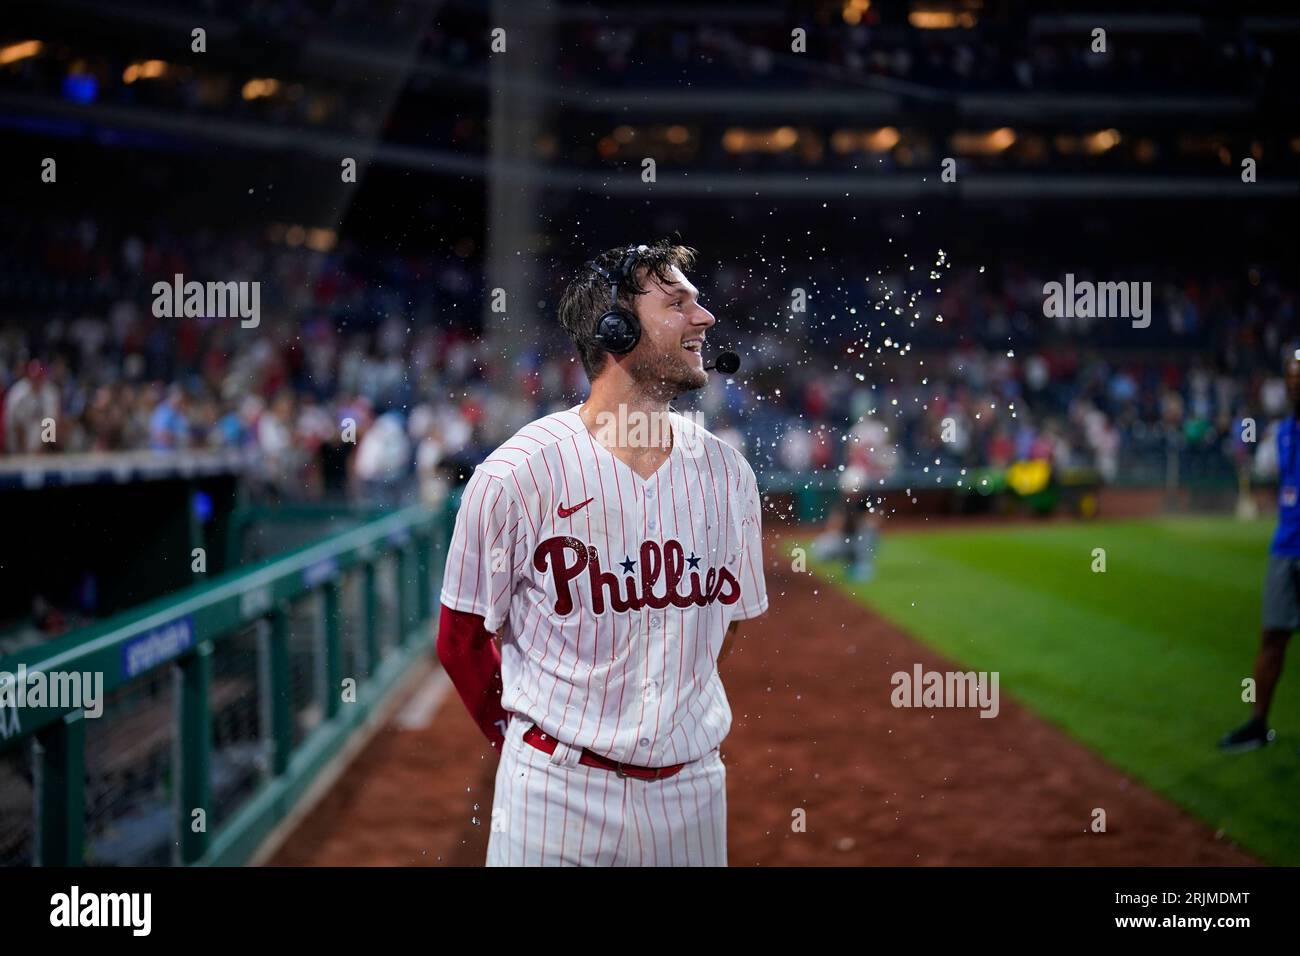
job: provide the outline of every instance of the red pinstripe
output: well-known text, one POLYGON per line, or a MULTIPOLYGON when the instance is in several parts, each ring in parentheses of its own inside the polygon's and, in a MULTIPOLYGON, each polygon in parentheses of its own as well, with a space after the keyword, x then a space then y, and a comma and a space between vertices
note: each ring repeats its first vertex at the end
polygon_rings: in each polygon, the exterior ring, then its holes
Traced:
MULTIPOLYGON (((538 485, 538 494, 551 524, 552 534, 558 534, 557 514, 552 507, 555 503, 555 484, 544 449, 539 450, 538 456, 547 473, 549 495, 543 496, 538 485)), ((555 713, 553 706, 555 692, 559 683, 559 663, 556 664, 555 673, 551 675, 551 689, 545 709, 546 714, 551 715, 555 713)), ((551 652, 551 644, 555 637, 556 626, 548 618, 548 634, 542 660, 538 664, 545 664, 551 652)), ((584 615, 579 612, 577 619, 579 630, 584 615)), ((530 460, 528 464, 530 475, 533 474, 530 460)), ((543 728, 550 732, 552 728, 548 726, 543 728)), ((563 639, 561 639, 561 652, 563 649, 563 639)), ((537 486, 536 477, 533 483, 537 486)))
MULTIPOLYGON (((599 660, 600 618, 595 619, 592 649, 583 699, 583 707, 576 732, 580 740, 591 701, 591 681, 596 661, 599 660)), ((579 473, 582 483, 582 499, 589 499, 585 470, 580 468, 579 473)), ((587 542, 594 541, 591 524, 592 509, 587 508, 587 542)), ((576 432, 571 436, 575 457, 579 457, 576 432)), ((570 495, 566 480, 566 497, 570 495)), ((605 555, 603 560, 608 561, 609 557, 605 555)), ((602 499, 602 510, 604 504, 602 499)))
POLYGON ((525 498, 516 473, 512 471, 511 477, 519 493, 519 499, 521 503, 521 509, 525 517, 529 522, 530 530, 535 540, 537 536, 537 527, 533 524, 531 515, 527 509, 523 504, 525 498))
MULTIPOLYGON (((496 506, 502 496, 502 488, 498 487, 497 495, 485 514, 480 503, 480 535, 476 540, 481 542, 484 536, 483 525, 485 519, 490 530, 492 522, 496 520, 496 506)), ((475 583, 473 603, 477 608, 482 579, 483 561, 485 555, 479 554, 475 563, 475 583)), ((490 561, 490 554, 491 546, 489 545, 486 556, 490 561)), ((498 537, 500 532, 499 528, 498 537)))
MULTIPOLYGON (((613 467, 612 471, 619 503, 619 507, 622 541, 626 554, 627 548, 625 517, 621 487, 617 468, 613 467)), ((617 714, 621 717, 623 713, 623 703, 626 686, 627 663, 631 658, 631 639, 630 634, 627 639, 628 651, 620 676, 619 689, 619 698, 617 706, 617 714)), ((604 753, 614 753, 616 744, 616 736, 618 728, 616 723, 610 730, 610 741, 604 753)))
MULTIPOLYGON (((696 819, 699 820, 703 815, 700 808, 700 798, 697 779, 692 778, 690 782, 695 803, 696 809, 696 819)), ((702 827, 695 827, 695 833, 696 837, 699 842, 700 855, 701 861, 707 858, 704 847, 702 831, 702 827)))
MULTIPOLYGON (((652 813, 649 803, 649 787, 643 787, 641 788, 642 802, 646 812, 646 823, 652 834, 655 829, 653 826, 652 813)), ((651 866, 658 867, 658 841, 654 839, 650 839, 651 855, 651 866)))
MULTIPOLYGON (((664 674, 667 666, 666 662, 669 626, 670 605, 662 610, 661 618, 663 630, 659 637, 661 657, 660 675, 664 674)), ((658 745, 658 739, 664 692, 665 688, 659 686, 656 698, 655 728, 650 738, 652 742, 652 749, 658 745)), ((664 530, 662 515, 662 483, 658 478, 660 472, 656 471, 656 511, 659 534, 662 538, 664 530)), ((672 455, 667 462, 669 468, 670 488, 672 484, 671 477, 672 455)), ((677 513, 674 507, 675 526, 677 521, 677 513)), ((678 642, 680 654, 680 634, 678 642)), ((682 613, 678 609, 679 619, 682 613)), ((674 450, 677 443, 674 439, 674 450)), ((664 684, 661 679, 659 685, 664 684)))
MULTIPOLYGON (((730 505, 729 486, 724 482, 726 488, 725 509, 719 522, 720 531, 724 544, 723 552, 724 557, 730 553, 731 544, 730 505)), ((712 458, 706 446, 705 453, 710 475, 710 482, 713 490, 715 509, 717 506, 717 488, 716 477, 712 463, 712 458)), ((718 616, 718 628, 725 636, 725 611, 722 605, 718 604, 711 607, 718 616)), ((696 729, 696 745, 700 745, 698 734, 700 728, 696 729)), ((723 460, 724 472, 729 477, 729 472, 725 472, 725 460, 723 460)), ((716 671, 716 659, 713 666, 716 671)))
POLYGON ((689 839, 687 835, 689 831, 683 804, 683 786, 673 787, 673 793, 676 798, 679 818, 682 826, 683 842, 683 849, 685 854, 687 866, 692 866, 691 859, 689 839))
POLYGON ((568 436, 557 435, 543 424, 540 421, 533 423, 536 427, 545 432, 553 439, 559 440, 568 436))
MULTIPOLYGON (((645 648, 645 655, 641 669, 643 683, 649 671, 650 647, 652 643, 648 636, 647 610, 643 607, 639 612, 640 620, 637 633, 643 641, 645 648)), ((623 758, 631 761, 633 752, 640 746, 639 739, 645 713, 644 683, 638 692, 639 708, 634 739, 623 758)), ((643 488, 636 488, 634 483, 634 491, 641 492, 638 496, 638 507, 642 516, 642 540, 646 540, 649 534, 648 523, 648 511, 645 506, 643 488)), ((634 477, 638 477, 628 468, 634 477)))
POLYGON ((761 587, 754 564, 756 559, 762 567, 763 559, 761 533, 761 522, 762 502, 755 481, 752 487, 755 506, 754 511, 754 519, 756 523, 754 531, 757 538, 757 554, 753 553, 754 549, 750 547, 750 543, 747 538, 742 543, 744 555, 744 560, 749 569, 751 582, 753 586, 752 595, 752 601, 757 601, 761 593, 761 587))
MULTIPOLYGON (((527 866, 527 851, 529 844, 527 835, 528 831, 528 815, 527 811, 528 799, 528 780, 532 770, 525 765, 525 771, 523 775, 523 783, 522 787, 524 807, 523 812, 523 829, 521 847, 521 865, 527 866)), ((507 825, 514 825, 510 820, 507 825)))
POLYGON ((627 828, 627 795, 628 789, 625 785, 619 792, 619 817, 620 822, 619 833, 611 857, 611 865, 618 860, 627 828))
MULTIPOLYGON (((585 844, 585 838, 587 826, 587 821, 591 819, 590 806, 588 795, 591 779, 591 775, 586 775, 584 780, 583 795, 583 812, 580 819, 581 827, 579 838, 578 852, 577 857, 580 862, 583 858, 583 852, 585 844)), ((597 839, 597 846, 601 845, 597 839)), ((603 825, 603 813, 602 815, 602 827, 603 825)))
MULTIPOLYGON (((672 825, 668 818, 667 799, 665 793, 665 788, 656 788, 657 795, 659 796, 662 810, 663 821, 665 825, 665 830, 671 834, 672 829, 672 825)), ((676 867, 674 847, 675 840, 671 836, 668 841, 669 863, 670 867, 676 867)))
MULTIPOLYGON (((684 611, 679 609, 679 624, 680 638, 678 646, 679 654, 679 664, 675 695, 674 715, 680 713, 681 691, 684 673, 684 611)), ((686 495, 688 511, 688 527, 690 531, 692 554, 696 554, 697 543, 695 529, 695 522, 690 495, 686 495)), ((671 763, 679 762, 677 742, 677 729, 676 725, 670 739, 672 754, 671 763)), ((693 657, 699 642, 699 624, 701 615, 693 614, 695 629, 692 641, 693 657)), ((674 483, 673 488, 673 508, 675 520, 675 534, 680 541, 680 531, 678 525, 679 512, 676 500, 674 483)), ((687 481, 685 460, 682 464, 682 483, 685 490, 687 481)))
MULTIPOLYGON (((603 526, 607 537, 609 536, 609 529, 605 490, 603 480, 603 469, 599 460, 598 456, 594 456, 595 446, 589 432, 587 438, 592 447, 600 493, 603 526)), ((610 658, 611 662, 615 659, 616 647, 616 628, 617 624, 615 619, 611 614, 611 649, 610 658)), ((606 713, 605 706, 608 690, 608 681, 605 681, 601 712, 602 716, 606 713)), ((622 526, 622 517, 620 513, 620 531, 624 548, 627 544, 624 530, 622 526)), ((608 555, 606 559, 611 561, 612 571, 612 558, 608 555)), ((584 497, 586 493, 584 476, 584 497)))
MULTIPOLYGON (((636 836, 638 851, 638 859, 637 866, 644 866, 644 847, 642 842, 639 822, 634 805, 630 814, 632 818, 636 836)), ((624 803, 625 809, 632 799, 630 786, 625 784, 625 796, 624 803)))
MULTIPOLYGON (((577 651, 574 655, 573 669, 569 681, 569 691, 565 705, 566 714, 571 701, 576 684, 576 669, 581 656, 582 636, 582 626, 586 615, 584 610, 579 614, 576 639, 577 651)), ((562 820, 561 846, 565 847, 567 838, 568 798, 568 789, 567 785, 564 789, 564 806, 562 820)), ((557 451, 557 457, 565 489, 565 494, 568 498, 567 468, 565 468, 563 456, 558 454, 558 445, 552 445, 557 451)), ((555 484, 544 454, 542 456, 543 464, 547 466, 547 472, 552 491, 551 500, 554 504, 554 496, 555 484)), ((553 683, 551 698, 554 698, 554 685, 558 680, 558 667, 556 679, 553 683)), ((552 712, 548 701, 548 712, 552 712)))
MULTIPOLYGON (((458 597, 463 591, 464 568, 469 542, 467 538, 462 541, 460 550, 461 557, 457 581, 456 593, 458 597)), ((481 504, 486 494, 487 483, 483 482, 483 489, 480 495, 480 503, 479 510, 475 513, 478 518, 479 535, 472 540, 476 543, 482 539, 481 504)), ((462 509, 465 524, 471 520, 469 510, 462 509)), ((458 522, 462 516, 458 513, 458 522)))

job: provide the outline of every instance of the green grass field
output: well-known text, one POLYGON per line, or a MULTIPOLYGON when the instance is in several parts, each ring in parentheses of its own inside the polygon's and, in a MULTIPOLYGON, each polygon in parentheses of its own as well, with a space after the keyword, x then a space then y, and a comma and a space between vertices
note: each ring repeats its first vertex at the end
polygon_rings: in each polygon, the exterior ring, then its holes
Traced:
POLYGON ((883 533, 874 582, 858 585, 846 582, 840 566, 810 562, 810 567, 964 668, 1000 671, 1001 689, 1127 773, 1161 793, 1270 863, 1300 866, 1300 652, 1293 648, 1270 715, 1278 737, 1270 746, 1247 754, 1221 755, 1214 747, 1217 737, 1249 716, 1241 697, 1241 680, 1252 672, 1271 523, 1200 517, 1093 523, 883 533), (1106 550, 1106 573, 1091 572, 1093 548, 1106 550))

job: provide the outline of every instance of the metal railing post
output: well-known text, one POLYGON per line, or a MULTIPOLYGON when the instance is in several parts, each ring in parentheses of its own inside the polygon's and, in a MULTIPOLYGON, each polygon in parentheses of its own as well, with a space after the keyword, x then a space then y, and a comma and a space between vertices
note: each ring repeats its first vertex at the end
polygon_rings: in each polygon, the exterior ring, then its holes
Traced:
POLYGON ((411 565, 409 544, 403 543, 397 547, 395 552, 396 564, 396 594, 398 631, 395 642, 397 646, 405 646, 412 632, 410 618, 411 612, 410 589, 411 565))
POLYGON ((379 609, 377 583, 377 568, 373 559, 364 564, 363 575, 363 601, 364 635, 367 663, 367 676, 373 676, 378 672, 381 656, 381 648, 379 630, 379 609))
POLYGON ((85 804, 85 713, 79 709, 67 714, 60 720, 36 733, 34 743, 37 784, 34 862, 41 866, 80 866, 84 864, 85 804))
POLYGON ((214 649, 211 641, 204 641, 190 654, 181 659, 177 666, 179 713, 178 742, 179 784, 175 813, 181 862, 188 864, 200 859, 210 846, 210 826, 212 822, 211 775, 212 722, 210 699, 214 649), (196 833, 194 826, 194 810, 202 810, 203 828, 196 833))
POLYGON ((322 606, 325 668, 325 692, 324 711, 326 719, 334 718, 340 710, 341 696, 342 668, 339 613, 340 603, 340 581, 337 577, 323 584, 322 606))
POLYGON ((416 536, 416 558, 417 614, 421 623, 427 622, 432 615, 431 575, 432 567, 432 534, 430 529, 426 527, 416 536))
POLYGON ((293 743, 292 687, 290 669, 289 636, 289 620, 287 608, 281 605, 268 614, 269 632, 267 653, 268 673, 268 693, 271 739, 271 767, 274 775, 279 776, 287 771, 293 743))

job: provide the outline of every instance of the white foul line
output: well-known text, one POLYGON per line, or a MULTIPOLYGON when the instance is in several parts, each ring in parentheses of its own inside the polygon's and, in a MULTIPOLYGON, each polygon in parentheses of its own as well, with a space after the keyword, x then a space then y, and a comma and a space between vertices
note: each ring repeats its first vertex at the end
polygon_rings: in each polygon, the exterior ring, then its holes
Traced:
POLYGON ((446 694, 452 688, 452 684, 446 672, 440 669, 432 673, 420 686, 395 717, 395 725, 404 730, 414 730, 426 728, 431 724, 433 717, 446 694))

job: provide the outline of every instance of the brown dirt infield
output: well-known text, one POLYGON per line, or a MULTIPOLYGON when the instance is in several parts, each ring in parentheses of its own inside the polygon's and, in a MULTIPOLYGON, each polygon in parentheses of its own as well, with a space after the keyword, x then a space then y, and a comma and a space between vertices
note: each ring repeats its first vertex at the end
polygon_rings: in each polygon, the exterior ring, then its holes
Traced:
MULTIPOLYGON (((736 649, 721 667, 735 720, 721 751, 728 768, 729 854, 730 865, 1241 865, 1257 861, 1014 702, 1003 697, 997 719, 981 719, 975 709, 895 709, 889 704, 890 674, 919 663, 929 671, 954 667, 825 582, 791 571, 777 537, 790 532, 776 526, 768 536, 769 613, 744 625, 736 649), (1093 807, 1106 809, 1106 833, 1090 832, 1093 807), (791 830, 796 809, 805 811, 806 833, 791 830)), ((472 724, 454 691, 445 696, 429 728, 402 731, 390 720, 271 858, 269 865, 481 865, 485 857, 496 755, 472 724)))

